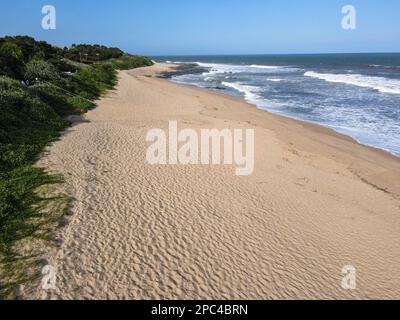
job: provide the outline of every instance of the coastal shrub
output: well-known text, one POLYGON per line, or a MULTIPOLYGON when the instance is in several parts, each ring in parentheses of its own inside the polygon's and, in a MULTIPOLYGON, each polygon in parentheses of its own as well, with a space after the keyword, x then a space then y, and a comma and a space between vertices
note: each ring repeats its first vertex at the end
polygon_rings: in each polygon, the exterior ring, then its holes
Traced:
MULTIPOLYGON (((71 72, 76 72, 86 68, 90 66, 89 65, 75 61, 65 58, 61 58, 63 59, 58 59, 56 60, 60 63, 67 64, 74 68, 71 72)), ((51 62, 55 65, 57 65, 53 63, 54 62, 51 62)), ((62 69, 61 71, 63 71, 62 69)))
POLYGON ((71 48, 66 52, 65 57, 71 60, 77 61, 85 63, 89 63, 89 64, 107 60, 114 58, 120 58, 124 53, 123 51, 117 48, 110 48, 100 45, 89 45, 85 44, 77 45, 73 44, 71 48))
POLYGON ((6 76, 0 76, 0 91, 6 90, 10 90, 17 89, 21 88, 21 83, 18 81, 14 79, 10 78, 6 76))
POLYGON ((0 171, 5 171, 23 165, 31 160, 49 141, 57 136, 59 130, 66 126, 66 121, 59 117, 51 107, 36 97, 32 96, 24 89, 17 90, 0 90, 0 110, 1 114, 0 121, 0 171))
POLYGON ((79 90, 75 93, 87 99, 95 99, 100 96, 105 89, 103 84, 97 81, 94 68, 88 68, 90 69, 85 69, 79 72, 78 74, 74 75, 73 79, 78 85, 79 90))
POLYGON ((150 66, 153 64, 152 60, 147 57, 140 56, 124 55, 118 59, 114 59, 109 62, 112 64, 113 68, 120 70, 127 70, 137 68, 139 67, 150 66))
POLYGON ((18 79, 22 79, 23 73, 23 54, 19 46, 13 43, 9 42, 0 43, 0 75, 4 75, 18 79))
POLYGON ((26 80, 33 81, 37 79, 39 81, 53 81, 59 79, 59 74, 58 76, 57 70, 51 63, 41 60, 32 60, 26 64, 25 72, 24 76, 26 80))
POLYGON ((54 120, 57 116, 53 109, 48 105, 35 96, 30 95, 28 90, 24 89, 20 89, 16 90, 4 90, 0 91, 0 101, 2 116, 0 119, 0 127, 15 127, 21 129, 27 127, 31 122, 48 124, 54 120))
POLYGON ((91 100, 95 100, 108 90, 112 88, 116 84, 117 80, 116 72, 110 65, 104 64, 96 64, 82 70, 76 74, 71 77, 69 86, 69 90, 82 98, 91 100))
POLYGON ((55 178, 47 175, 41 169, 32 167, 31 165, 26 165, 18 168, 7 173, 1 172, 0 177, 0 252, 5 253, 9 253, 10 248, 8 244, 12 241, 19 240, 34 234, 35 230, 34 226, 35 222, 31 219, 41 214, 33 207, 41 198, 34 192, 36 188, 44 184, 54 183, 61 180, 59 177, 55 178))
POLYGON ((83 113, 91 109, 95 106, 95 104, 89 100, 79 96, 73 96, 68 98, 68 102, 73 108, 73 109, 82 113, 83 113))
POLYGON ((50 83, 41 83, 30 86, 28 90, 30 94, 37 97, 48 105, 52 107, 55 112, 60 116, 66 116, 72 114, 77 113, 77 111, 69 101, 67 93, 63 88, 63 82, 54 84, 50 83))
POLYGON ((10 43, 15 45, 19 48, 22 53, 22 60, 24 64, 36 58, 37 59, 39 58, 43 60, 56 59, 62 58, 63 54, 63 49, 55 46, 53 46, 44 41, 37 41, 33 38, 28 36, 17 36, 13 37, 7 36, 0 39, 0 45, 4 43, 10 43))

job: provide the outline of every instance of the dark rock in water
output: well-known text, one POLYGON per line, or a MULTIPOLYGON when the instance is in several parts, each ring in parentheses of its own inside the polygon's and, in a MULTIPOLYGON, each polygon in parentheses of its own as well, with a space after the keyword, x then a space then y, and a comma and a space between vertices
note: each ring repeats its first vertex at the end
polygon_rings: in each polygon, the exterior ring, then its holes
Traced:
POLYGON ((183 63, 176 66, 173 71, 169 71, 161 73, 159 76, 161 78, 169 79, 175 76, 183 75, 188 74, 200 74, 205 72, 209 70, 207 69, 198 65, 194 63, 183 63))

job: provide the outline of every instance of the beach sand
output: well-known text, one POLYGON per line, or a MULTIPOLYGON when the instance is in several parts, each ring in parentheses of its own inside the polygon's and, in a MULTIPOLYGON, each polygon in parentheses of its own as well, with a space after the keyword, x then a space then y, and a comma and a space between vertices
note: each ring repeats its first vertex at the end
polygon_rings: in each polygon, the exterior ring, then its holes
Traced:
POLYGON ((360 145, 350 138, 323 127, 282 117, 260 110, 240 99, 193 87, 174 84, 154 76, 159 72, 169 69, 171 65, 158 64, 152 67, 120 72, 118 86, 99 101, 98 107, 89 112, 52 145, 38 164, 52 172, 62 173, 67 181, 59 189, 73 197, 70 222, 58 232, 62 243, 60 248, 50 250, 46 258, 57 270, 57 291, 49 292, 40 289, 26 296, 31 298, 88 299, 339 299, 400 298, 400 160, 386 152, 360 145), (151 166, 146 161, 146 150, 149 145, 145 140, 147 131, 154 128, 167 129, 170 120, 176 120, 180 129, 255 128, 255 169, 253 175, 240 177, 235 175, 235 165, 179 165, 151 166), (348 291, 342 288, 342 267, 353 264, 357 271, 357 289, 348 291))

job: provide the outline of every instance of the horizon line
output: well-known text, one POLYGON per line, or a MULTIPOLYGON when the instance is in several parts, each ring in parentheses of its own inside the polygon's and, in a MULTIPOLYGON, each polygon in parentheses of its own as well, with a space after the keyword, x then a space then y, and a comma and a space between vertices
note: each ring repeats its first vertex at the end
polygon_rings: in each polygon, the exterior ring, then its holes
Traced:
POLYGON ((150 54, 145 54, 151 57, 189 57, 194 56, 192 57, 199 56, 261 56, 272 55, 270 56, 277 55, 338 55, 361 54, 400 54, 400 52, 327 52, 323 53, 242 53, 244 54, 239 53, 235 53, 223 54, 225 53, 219 54, 155 54, 157 55, 150 54))

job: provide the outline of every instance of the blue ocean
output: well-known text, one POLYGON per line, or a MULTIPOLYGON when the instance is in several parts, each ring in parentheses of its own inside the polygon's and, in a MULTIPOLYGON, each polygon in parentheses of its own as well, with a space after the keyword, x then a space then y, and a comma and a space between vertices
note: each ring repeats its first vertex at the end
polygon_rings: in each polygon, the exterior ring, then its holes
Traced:
POLYGON ((182 74, 172 76, 171 81, 207 88, 220 92, 241 97, 267 111, 327 126, 352 137, 361 143, 386 150, 400 157, 400 53, 388 54, 326 54, 304 55, 253 55, 231 56, 200 56, 156 57, 157 62, 182 63, 189 65, 182 74))

